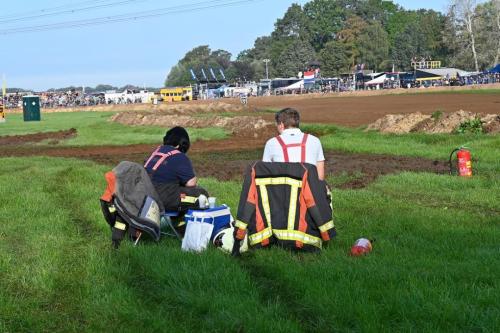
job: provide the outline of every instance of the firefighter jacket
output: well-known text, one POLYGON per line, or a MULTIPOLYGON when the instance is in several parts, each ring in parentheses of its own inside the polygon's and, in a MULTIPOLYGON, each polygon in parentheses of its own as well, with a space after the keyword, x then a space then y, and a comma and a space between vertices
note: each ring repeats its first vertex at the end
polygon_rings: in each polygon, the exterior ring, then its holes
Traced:
POLYGON ((253 247, 264 247, 274 244, 292 248, 308 250, 322 249, 323 242, 328 241, 336 235, 330 202, 327 195, 326 184, 318 179, 317 171, 315 166, 307 163, 278 163, 258 162, 247 170, 240 199, 237 216, 235 236, 236 240, 243 240, 247 233, 249 245, 253 247))

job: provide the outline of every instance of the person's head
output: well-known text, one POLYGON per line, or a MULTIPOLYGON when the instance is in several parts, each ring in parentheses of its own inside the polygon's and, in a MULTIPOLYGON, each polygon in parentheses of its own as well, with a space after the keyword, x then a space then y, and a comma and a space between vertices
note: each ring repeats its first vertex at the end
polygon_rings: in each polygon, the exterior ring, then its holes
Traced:
POLYGON ((275 114, 275 118, 276 124, 278 128, 280 135, 282 131, 289 128, 298 128, 300 123, 300 115, 298 111, 292 108, 286 108, 281 110, 275 114))
POLYGON ((169 145, 176 148, 182 152, 186 154, 190 147, 190 141, 189 136, 186 130, 182 127, 176 126, 167 131, 163 139, 163 145, 169 145))

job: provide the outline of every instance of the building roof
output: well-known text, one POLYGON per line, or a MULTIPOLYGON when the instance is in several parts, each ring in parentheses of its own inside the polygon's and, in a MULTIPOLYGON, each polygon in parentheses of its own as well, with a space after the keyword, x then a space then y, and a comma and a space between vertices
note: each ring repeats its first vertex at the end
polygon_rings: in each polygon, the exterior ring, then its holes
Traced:
POLYGON ((466 71, 455 68, 438 68, 436 69, 419 69, 418 71, 427 73, 432 74, 429 76, 435 76, 444 77, 449 76, 450 78, 454 78, 457 76, 457 72, 459 76, 466 76, 470 74, 466 71))

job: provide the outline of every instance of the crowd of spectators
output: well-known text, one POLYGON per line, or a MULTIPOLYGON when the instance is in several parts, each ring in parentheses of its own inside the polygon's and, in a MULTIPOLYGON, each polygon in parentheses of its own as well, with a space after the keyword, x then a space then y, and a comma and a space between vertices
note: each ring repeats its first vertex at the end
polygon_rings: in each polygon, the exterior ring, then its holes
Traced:
POLYGON ((109 104, 124 104, 143 103, 142 99, 136 97, 134 98, 121 97, 112 99, 105 100, 105 93, 86 94, 81 91, 69 91, 65 92, 43 92, 39 93, 25 92, 8 93, 5 97, 5 104, 6 108, 17 108, 22 107, 22 100, 23 96, 32 95, 40 96, 40 106, 43 108, 65 108, 70 107, 91 106, 109 104))
POLYGON ((42 108, 72 107, 85 106, 92 106, 101 104, 105 104, 104 94, 85 94, 79 91, 70 91, 66 92, 46 92, 38 94, 40 97, 40 103, 42 108))

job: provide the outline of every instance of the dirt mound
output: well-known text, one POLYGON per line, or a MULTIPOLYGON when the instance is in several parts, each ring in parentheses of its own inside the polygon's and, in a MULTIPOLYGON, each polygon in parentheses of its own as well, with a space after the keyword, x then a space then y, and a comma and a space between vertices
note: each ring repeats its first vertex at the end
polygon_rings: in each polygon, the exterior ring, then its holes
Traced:
POLYGON ((437 133, 451 133, 455 132, 458 127, 464 122, 474 120, 478 115, 471 112, 461 110, 453 113, 443 114, 442 116, 434 118, 430 118, 418 124, 410 131, 415 132, 423 132, 432 134, 437 133))
POLYGON ((239 113, 244 111, 247 109, 241 105, 232 104, 221 102, 212 102, 205 104, 200 104, 196 103, 184 104, 179 103, 165 104, 160 105, 158 111, 154 112, 165 115, 197 115, 207 113, 239 113))
POLYGON ((367 130, 377 130, 383 133, 390 133, 399 134, 408 133, 420 123, 431 118, 431 116, 422 114, 418 112, 417 113, 407 114, 408 115, 400 114, 395 115, 391 114, 387 115, 371 124, 367 127, 367 130))
POLYGON ((72 129, 53 132, 45 132, 23 135, 4 136, 0 136, 0 145, 4 146, 9 145, 19 145, 27 143, 40 142, 46 140, 50 140, 48 144, 58 144, 59 141, 68 139, 76 137, 78 131, 74 128, 70 128, 72 129))
POLYGON ((385 133, 403 134, 404 133, 416 132, 433 134, 442 133, 448 134, 453 133, 458 129, 461 124, 475 119, 480 118, 483 124, 483 129, 485 133, 498 133, 500 126, 500 115, 488 115, 484 116, 474 113, 461 110, 456 112, 438 114, 434 116, 424 115, 418 112, 409 114, 389 115, 384 116, 368 126, 366 130, 376 130, 385 133))
POLYGON ((118 122, 125 125, 138 126, 159 126, 167 128, 175 126, 179 126, 195 128, 218 127, 224 128, 234 135, 239 136, 243 136, 258 137, 264 135, 269 136, 270 131, 275 130, 270 122, 258 117, 246 116, 229 117, 217 116, 218 115, 197 117, 186 115, 180 115, 160 113, 150 113, 120 112, 111 117, 110 121, 118 122))
POLYGON ((483 125, 483 129, 485 133, 489 133, 493 134, 500 133, 500 115, 488 115, 482 118, 483 125))

